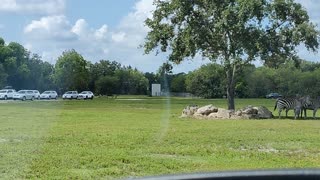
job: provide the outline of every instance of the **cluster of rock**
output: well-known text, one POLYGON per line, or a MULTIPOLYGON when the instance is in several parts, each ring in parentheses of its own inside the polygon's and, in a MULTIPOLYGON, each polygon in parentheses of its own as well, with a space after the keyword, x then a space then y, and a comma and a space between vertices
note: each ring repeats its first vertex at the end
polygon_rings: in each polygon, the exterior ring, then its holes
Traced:
POLYGON ((200 107, 196 105, 189 105, 182 111, 182 115, 179 117, 187 117, 201 119, 266 119, 273 118, 273 115, 271 111, 269 111, 266 107, 262 106, 258 107, 250 106, 245 107, 236 111, 232 110, 222 109, 224 108, 218 108, 212 105, 208 105, 206 106, 200 107))

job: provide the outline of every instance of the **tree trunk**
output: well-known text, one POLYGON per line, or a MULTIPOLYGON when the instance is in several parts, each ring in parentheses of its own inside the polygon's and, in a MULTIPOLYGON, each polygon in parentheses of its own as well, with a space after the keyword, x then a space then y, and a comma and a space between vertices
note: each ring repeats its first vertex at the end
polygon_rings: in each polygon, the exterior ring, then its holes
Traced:
POLYGON ((228 108, 230 110, 235 110, 235 104, 234 100, 235 92, 235 80, 236 66, 237 65, 233 64, 227 69, 227 92, 228 108))

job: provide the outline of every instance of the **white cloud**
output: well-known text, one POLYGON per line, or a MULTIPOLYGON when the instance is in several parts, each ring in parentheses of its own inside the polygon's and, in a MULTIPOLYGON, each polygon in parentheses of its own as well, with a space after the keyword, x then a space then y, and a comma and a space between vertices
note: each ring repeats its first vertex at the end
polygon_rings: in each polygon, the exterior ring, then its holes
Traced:
POLYGON ((115 42, 123 42, 125 39, 126 33, 122 32, 117 32, 119 33, 112 33, 112 40, 115 42))
POLYGON ((165 59, 162 57, 155 57, 154 54, 144 56, 143 49, 139 49, 138 46, 142 44, 147 33, 147 29, 144 25, 144 20, 151 15, 151 12, 154 8, 152 4, 152 0, 141 0, 135 4, 133 11, 123 18, 116 28, 109 30, 109 27, 105 23, 98 28, 92 28, 85 19, 78 19, 75 23, 69 22, 66 16, 62 15, 57 15, 42 17, 41 19, 33 21, 24 28, 25 38, 29 47, 32 47, 33 52, 40 54, 46 60, 51 62, 59 56, 65 50, 70 49, 74 49, 81 53, 85 58, 94 62, 103 59, 115 60, 125 65, 130 65, 138 68, 144 71, 155 71, 162 63, 165 59))
POLYGON ((101 28, 97 29, 94 33, 94 37, 95 36, 97 40, 105 40, 107 37, 108 30, 108 26, 104 24, 101 28))
POLYGON ((1 3, 0 10, 1 11, 14 11, 18 9, 18 6, 15 0, 1 0, 0 3, 1 3))
POLYGON ((98 40, 98 41, 102 41, 107 39, 108 27, 106 24, 102 25, 99 29, 94 29, 90 28, 88 23, 83 19, 79 19, 79 21, 78 19, 73 27, 72 26, 71 32, 75 33, 80 39, 91 41, 98 40))
POLYGON ((0 4, 1 4, 0 8, 0 12, 18 13, 21 14, 47 14, 45 15, 54 14, 61 14, 64 12, 65 8, 65 0, 49 0, 45 1, 41 0, 0 0, 0 4))
POLYGON ((70 24, 66 17, 62 15, 58 15, 60 16, 51 16, 43 17, 39 20, 34 20, 24 28, 24 33, 29 36, 29 38, 38 40, 41 39, 49 39, 58 41, 65 40, 72 40, 75 38, 75 34, 69 30, 71 26, 70 24))
MULTIPOLYGON (((102 24, 101 28, 97 29, 90 28, 88 24, 85 19, 78 19, 74 24, 69 22, 66 16, 62 15, 58 16, 51 16, 43 17, 39 20, 34 20, 24 28, 24 32, 26 41, 30 48, 32 46, 32 52, 40 54, 46 61, 53 62, 64 51, 70 49, 75 49, 80 53, 86 58, 91 59, 92 57, 96 58, 99 57, 101 58, 106 56, 109 51, 107 45, 106 45, 108 41, 99 41, 105 39, 107 35, 107 26, 102 24)), ((98 59, 94 59, 95 61, 100 60, 98 59)))
POLYGON ((78 19, 73 27, 72 26, 71 32, 72 32, 78 35, 79 36, 83 36, 87 34, 88 27, 88 23, 83 19, 79 19, 79 21, 78 19))
POLYGON ((144 24, 144 22, 147 18, 152 16, 152 11, 156 8, 153 4, 153 0, 140 0, 135 4, 133 12, 128 13, 128 15, 124 17, 120 23, 118 28, 122 31, 126 33, 126 45, 132 48, 137 47, 142 44, 146 35, 149 30, 144 24))

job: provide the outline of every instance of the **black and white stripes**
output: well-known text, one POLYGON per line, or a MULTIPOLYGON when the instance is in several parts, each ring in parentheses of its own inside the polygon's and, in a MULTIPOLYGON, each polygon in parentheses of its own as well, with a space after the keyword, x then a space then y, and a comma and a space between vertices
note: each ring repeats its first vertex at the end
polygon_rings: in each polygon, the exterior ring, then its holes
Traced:
MULTIPOLYGON (((320 97, 316 97, 318 98, 312 98, 311 100, 311 97, 309 103, 304 104, 303 109, 305 115, 304 115, 306 119, 307 114, 306 116, 306 110, 313 110, 313 118, 315 118, 317 110, 320 108, 320 97)), ((302 110, 301 112, 301 117, 302 115, 302 110)))
POLYGON ((310 100, 309 96, 305 96, 307 97, 293 98, 278 98, 276 101, 275 105, 274 110, 278 109, 279 113, 279 119, 281 116, 281 112, 284 108, 286 111, 286 116, 287 118, 288 111, 292 109, 294 110, 295 118, 299 117, 301 111, 305 109, 304 108, 309 106, 310 104, 310 100))

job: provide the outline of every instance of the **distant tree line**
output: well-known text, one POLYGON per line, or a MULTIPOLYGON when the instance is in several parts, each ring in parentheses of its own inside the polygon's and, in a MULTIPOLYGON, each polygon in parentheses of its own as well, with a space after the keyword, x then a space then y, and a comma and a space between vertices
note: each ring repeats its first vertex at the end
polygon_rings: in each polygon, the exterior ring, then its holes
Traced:
MULTIPOLYGON (((104 60, 94 63, 84 59, 81 55, 74 50, 70 50, 63 52, 54 65, 42 60, 40 56, 27 51, 23 46, 13 41, 6 45, 4 40, 0 37, 0 88, 9 85, 16 89, 36 89, 42 91, 51 89, 59 92, 60 94, 68 90, 90 90, 97 94, 105 95, 108 94, 136 94, 151 95, 151 85, 154 83, 160 83, 163 91, 178 92, 187 92, 199 97, 206 98, 221 98, 226 96, 226 76, 222 65, 214 63, 204 65, 198 69, 187 73, 182 73, 172 74, 172 66, 168 63, 163 63, 159 68, 157 72, 148 72, 144 73, 130 66, 124 66, 115 61, 104 60)), ((252 98, 265 97, 266 93, 277 92, 287 96, 294 96, 297 94, 308 94, 314 96, 320 96, 320 63, 315 63, 297 59, 293 61, 283 59, 258 68, 253 65, 247 65, 242 68, 236 77, 237 81, 235 88, 235 96, 239 98, 252 98)))
POLYGON ((36 54, 32 54, 21 45, 12 41, 6 45, 4 40, 0 37, 0 88, 7 86, 11 86, 16 89, 36 89, 41 91, 48 90, 57 90, 60 94, 68 90, 76 90, 80 91, 85 90, 90 90, 97 94, 147 94, 149 82, 143 73, 136 69, 129 66, 123 66, 118 62, 106 60, 100 60, 99 62, 93 63, 84 59, 81 55, 74 50, 70 50, 63 52, 54 65, 51 64, 42 60, 40 56, 36 54))
MULTIPOLYGON (((253 65, 247 65, 242 68, 237 77, 237 82, 235 86, 235 96, 238 98, 264 98, 268 93, 277 92, 285 96, 307 95, 316 96, 320 96, 320 63, 306 61, 299 59, 301 60, 283 60, 281 64, 277 63, 260 67, 256 67, 253 65)), ((212 63, 203 66, 186 74, 182 73, 177 74, 167 73, 165 77, 166 77, 171 92, 189 92, 196 96, 204 98, 221 98, 227 96, 225 82, 227 80, 224 72, 223 65, 212 63)), ((149 81, 156 80, 161 84, 164 84, 161 80, 157 79, 155 74, 151 79, 149 74, 147 75, 149 81)))
MULTIPOLYGON (((278 68, 264 66, 260 67, 256 67, 253 65, 247 65, 241 69, 237 77, 237 82, 235 86, 235 96, 239 98, 261 98, 272 92, 277 92, 285 96, 305 95, 320 96, 320 63, 316 63, 307 61, 300 60, 298 64, 297 61, 286 61, 277 67, 278 68)), ((185 75, 186 81, 185 80, 186 91, 203 98, 220 98, 226 95, 226 89, 225 84, 226 78, 223 72, 223 67, 218 64, 207 64, 192 72, 185 75)))

